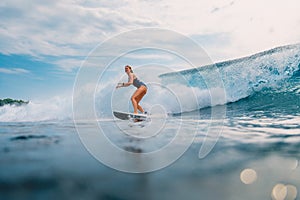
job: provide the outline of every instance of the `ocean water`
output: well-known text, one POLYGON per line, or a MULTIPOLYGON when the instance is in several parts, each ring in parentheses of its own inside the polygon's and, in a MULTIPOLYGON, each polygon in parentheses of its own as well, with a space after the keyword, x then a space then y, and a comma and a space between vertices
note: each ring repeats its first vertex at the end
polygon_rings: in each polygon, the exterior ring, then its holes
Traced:
MULTIPOLYGON (((111 108, 115 108, 113 99, 112 106, 103 108, 103 104, 94 104, 97 111, 96 119, 73 120, 72 116, 71 101, 65 98, 58 97, 48 102, 34 102, 20 107, 6 106, 0 108, 0 199, 226 199, 230 200, 251 199, 299 199, 300 185, 300 124, 300 45, 290 45, 259 53, 252 56, 200 68, 169 73, 162 73, 158 76, 165 89, 163 93, 160 85, 150 85, 148 90, 157 95, 155 99, 145 97, 144 104, 151 114, 151 120, 143 124, 132 123, 115 119, 111 114, 111 108), (107 148, 106 139, 112 145, 111 150, 107 148)), ((96 98, 108 98, 103 90, 109 90, 110 86, 106 86, 96 98)))

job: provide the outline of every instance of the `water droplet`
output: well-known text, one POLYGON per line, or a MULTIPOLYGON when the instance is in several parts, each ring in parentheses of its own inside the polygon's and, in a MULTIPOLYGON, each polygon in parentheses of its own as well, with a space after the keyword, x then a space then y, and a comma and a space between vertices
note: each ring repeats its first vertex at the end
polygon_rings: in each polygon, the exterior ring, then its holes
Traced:
POLYGON ((293 185, 286 185, 287 191, 287 193, 286 200, 295 200, 297 197, 297 188, 293 185))
POLYGON ((299 161, 295 159, 293 165, 291 167, 292 170, 294 170, 298 167, 299 163, 299 161))
POLYGON ((284 200, 286 198, 287 194, 287 188, 284 184, 280 184, 280 183, 278 184, 273 187, 272 194, 272 199, 275 200, 284 200))
POLYGON ((297 197, 297 188, 293 185, 286 185, 280 183, 276 185, 275 185, 272 191, 272 199, 275 200, 295 200, 297 197))
POLYGON ((257 174, 255 170, 251 169, 245 169, 241 172, 240 177, 241 181, 245 184, 251 184, 257 180, 257 174))

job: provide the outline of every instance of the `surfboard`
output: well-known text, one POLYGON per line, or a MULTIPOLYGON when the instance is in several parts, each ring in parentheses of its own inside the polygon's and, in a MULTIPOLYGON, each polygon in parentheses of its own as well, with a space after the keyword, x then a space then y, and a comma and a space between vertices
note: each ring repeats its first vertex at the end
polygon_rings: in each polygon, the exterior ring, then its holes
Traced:
POLYGON ((126 112, 114 111, 113 112, 114 116, 119 119, 124 120, 128 120, 133 119, 139 121, 143 121, 147 120, 148 116, 145 114, 135 114, 126 112))

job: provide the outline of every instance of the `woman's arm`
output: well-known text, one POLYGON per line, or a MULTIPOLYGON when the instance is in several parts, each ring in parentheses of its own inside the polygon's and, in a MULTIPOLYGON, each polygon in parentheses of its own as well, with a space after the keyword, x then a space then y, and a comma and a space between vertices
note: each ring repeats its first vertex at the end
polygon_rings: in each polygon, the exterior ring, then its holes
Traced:
POLYGON ((134 77, 133 73, 131 73, 127 76, 129 76, 128 81, 127 83, 118 83, 117 87, 115 88, 126 87, 127 87, 131 85, 132 83, 133 85, 133 81, 134 77))

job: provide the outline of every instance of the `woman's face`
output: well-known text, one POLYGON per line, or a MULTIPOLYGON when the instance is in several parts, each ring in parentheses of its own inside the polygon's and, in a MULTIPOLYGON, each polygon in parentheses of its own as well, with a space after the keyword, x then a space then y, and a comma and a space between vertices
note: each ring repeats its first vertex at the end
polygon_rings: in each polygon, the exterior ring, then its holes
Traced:
POLYGON ((125 67, 125 72, 128 73, 130 72, 130 68, 129 67, 125 67))

